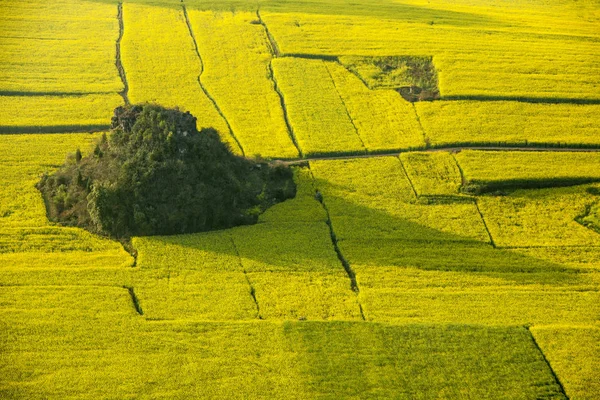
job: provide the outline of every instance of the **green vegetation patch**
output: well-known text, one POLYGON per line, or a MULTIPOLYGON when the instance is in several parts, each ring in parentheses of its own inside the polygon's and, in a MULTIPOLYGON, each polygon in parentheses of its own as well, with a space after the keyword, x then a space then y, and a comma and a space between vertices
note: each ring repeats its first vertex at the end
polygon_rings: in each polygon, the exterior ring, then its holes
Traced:
POLYGON ((357 75, 372 89, 398 89, 401 95, 409 101, 430 100, 439 98, 438 79, 437 72, 433 63, 433 58, 428 56, 381 56, 367 57, 348 56, 340 58, 340 62, 357 75))
POLYGON ((197 130, 195 116, 175 109, 166 109, 156 105, 117 107, 111 124, 112 134, 109 139, 104 135, 91 155, 82 158, 79 150, 55 174, 43 176, 38 186, 45 199, 49 218, 62 224, 82 227, 94 232, 121 238, 133 235, 172 234, 203 231, 256 222, 259 214, 272 205, 295 196, 296 190, 291 169, 281 165, 271 166, 233 155, 214 129, 197 130))

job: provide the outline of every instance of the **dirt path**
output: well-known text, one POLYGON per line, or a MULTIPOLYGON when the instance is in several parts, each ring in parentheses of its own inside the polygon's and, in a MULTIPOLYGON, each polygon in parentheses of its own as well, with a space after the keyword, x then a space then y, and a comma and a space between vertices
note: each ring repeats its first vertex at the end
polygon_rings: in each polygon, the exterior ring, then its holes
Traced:
POLYGON ((451 147, 444 147, 416 150, 392 150, 388 152, 365 154, 331 155, 326 155, 303 158, 295 159, 282 160, 275 159, 274 161, 283 163, 289 165, 300 164, 312 161, 325 160, 343 160, 367 158, 373 158, 394 156, 398 156, 402 153, 419 151, 420 152, 439 152, 443 151, 452 152, 459 152, 463 150, 501 151, 545 152, 600 152, 600 147, 596 148, 560 147, 538 147, 516 146, 512 147, 506 146, 453 146, 451 147))

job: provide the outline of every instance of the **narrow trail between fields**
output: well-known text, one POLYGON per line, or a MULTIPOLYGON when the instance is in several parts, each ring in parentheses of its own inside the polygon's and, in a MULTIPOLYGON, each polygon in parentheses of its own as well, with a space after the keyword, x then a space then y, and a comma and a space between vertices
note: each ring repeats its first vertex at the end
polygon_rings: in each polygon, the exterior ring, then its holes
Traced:
POLYGON ((241 256, 238 248, 233 237, 230 235, 230 240, 236 255, 238 259, 239 264, 243 272, 245 278, 249 287, 250 293, 251 298, 252 298, 256 308, 256 319, 263 319, 260 313, 260 306, 257 299, 255 287, 253 285, 243 264, 241 256))
MULTIPOLYGON (((329 229, 331 241, 338 258, 350 280, 350 288, 356 295, 356 299, 362 320, 366 321, 365 313, 359 298, 360 289, 359 288, 355 272, 343 254, 340 248, 337 236, 334 229, 330 213, 323 196, 321 192, 316 190, 315 200, 319 202, 326 214, 327 219, 325 222, 329 229)), ((316 180, 312 171, 310 171, 313 182, 316 183, 316 180)))
POLYGON ((304 155, 298 143, 297 139, 290 121, 284 95, 280 88, 275 76, 272 63, 272 58, 278 58, 280 55, 278 46, 275 40, 270 33, 266 24, 263 20, 260 14, 260 10, 257 10, 256 13, 258 21, 264 30, 272 57, 268 65, 268 75, 273 84, 273 87, 279 98, 285 123, 287 128, 288 134, 293 144, 296 148, 301 158, 305 156, 304 155))
POLYGON ((327 154, 311 156, 305 158, 291 159, 273 159, 274 162, 279 162, 290 165, 302 164, 313 161, 342 160, 347 160, 369 158, 378 158, 383 157, 398 156, 403 153, 414 152, 441 152, 445 151, 454 153, 466 150, 497 151, 503 151, 508 152, 512 151, 533 152, 600 152, 600 148, 592 147, 588 148, 582 147, 544 147, 522 146, 495 146, 497 145, 485 146, 478 145, 476 146, 455 146, 428 148, 418 148, 402 150, 393 150, 381 152, 365 154, 343 154, 327 155, 327 154))
POLYGON ((131 103, 128 97, 129 87, 125 71, 122 63, 121 56, 121 43, 124 33, 123 7, 123 3, 119 1, 118 6, 118 11, 117 15, 119 26, 119 35, 116 44, 116 66, 118 70, 120 78, 123 84, 123 90, 119 93, 123 98, 125 104, 128 105, 131 103))
POLYGON ((196 38, 191 24, 185 4, 181 5, 185 21, 188 31, 193 43, 196 55, 199 61, 200 67, 200 72, 197 79, 199 85, 201 89, 206 96, 211 102, 215 108, 226 124, 230 134, 233 139, 236 143, 240 150, 243 156, 245 156, 245 152, 243 147, 241 143, 235 134, 228 120, 225 116, 221 109, 218 105, 216 101, 208 91, 202 82, 202 76, 205 70, 204 66, 204 62, 200 53, 196 38))

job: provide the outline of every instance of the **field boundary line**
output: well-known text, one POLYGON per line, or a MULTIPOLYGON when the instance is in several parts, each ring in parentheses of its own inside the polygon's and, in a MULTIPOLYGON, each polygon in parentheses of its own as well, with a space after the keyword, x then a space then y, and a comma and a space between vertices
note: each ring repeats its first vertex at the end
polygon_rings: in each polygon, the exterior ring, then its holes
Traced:
POLYGON ((117 16, 119 27, 119 35, 116 42, 116 61, 115 63, 121 80, 123 84, 123 90, 119 93, 123 98, 125 105, 131 105, 130 101, 128 97, 129 87, 124 67, 122 63, 121 56, 121 43, 124 33, 123 7, 123 3, 120 1, 117 6, 117 16))
POLYGON ((298 143, 297 139, 290 121, 283 93, 279 86, 276 78, 275 77, 274 71, 272 63, 273 58, 278 58, 280 54, 277 43, 270 33, 266 24, 263 20, 260 14, 260 9, 257 9, 256 14, 259 22, 264 30, 272 57, 268 65, 268 72, 270 80, 272 81, 273 87, 279 98, 282 111, 288 134, 292 142, 301 158, 304 157, 303 153, 298 143))
POLYGON ((532 341, 535 347, 536 347, 550 371, 560 389, 560 392, 564 395, 567 400, 569 400, 569 396, 567 394, 563 385, 558 376, 552 367, 550 363, 542 349, 539 345, 534 335, 531 331, 530 326, 525 326, 525 328, 529 334, 532 341))
MULTIPOLYGON (((356 277, 356 274, 342 252, 339 246, 339 241, 335 232, 329 210, 324 200, 322 193, 316 188, 315 198, 321 205, 326 214, 327 219, 325 222, 329 229, 331 241, 338 259, 346 272, 350 282, 350 288, 355 294, 357 303, 362 320, 366 322, 366 317, 359 297, 360 291, 356 277)), ((309 169, 314 185, 316 185, 316 180, 309 164, 309 169)))
POLYGON ((218 105, 216 101, 210 94, 206 88, 203 84, 201 78, 205 71, 204 62, 200 53, 199 49, 187 11, 185 4, 181 4, 183 12, 186 25, 187 25, 188 31, 193 43, 196 55, 199 61, 200 67, 200 72, 197 78, 198 83, 201 89, 213 105, 226 124, 230 134, 238 146, 243 156, 245 156, 245 152, 243 147, 238 139, 235 134, 228 120, 218 105))
POLYGON ((416 106, 414 102, 411 103, 415 118, 420 129, 423 137, 425 149, 429 149, 430 147, 430 141, 424 128, 419 114, 418 113, 416 106))
POLYGON ((399 155, 396 157, 395 157, 399 162, 402 170, 408 181, 414 194, 416 199, 417 199, 420 197, 405 167, 399 155))
POLYGON ((459 152, 465 150, 492 151, 507 152, 515 151, 524 152, 588 152, 593 153, 600 152, 600 146, 588 147, 558 147, 514 146, 499 146, 492 144, 489 146, 476 145, 470 146, 456 146, 420 148, 394 149, 387 151, 377 151, 366 154, 358 154, 354 151, 333 153, 312 156, 304 158, 290 159, 275 158, 273 161, 281 162, 289 165, 307 163, 305 162, 324 160, 344 160, 360 158, 370 158, 398 156, 403 153, 418 152, 459 152))
POLYGON ((304 155, 300 146, 298 142, 294 131, 290 121, 288 113, 284 95, 279 86, 275 77, 271 59, 268 66, 268 71, 271 79, 273 83, 275 92, 278 94, 280 101, 280 105, 282 109, 283 114, 285 123, 288 131, 288 134, 293 144, 296 148, 302 160, 304 155))
POLYGON ((277 58, 281 56, 281 53, 278 45, 275 39, 270 32, 260 13, 260 8, 258 8, 256 12, 257 17, 259 22, 263 27, 265 31, 267 38, 268 42, 270 45, 273 56, 277 58))
POLYGON ((141 316, 145 315, 142 309, 138 298, 132 286, 123 286, 123 288, 127 290, 131 299, 136 312, 141 316))
POLYGON ((357 136, 360 141, 365 153, 369 153, 364 142, 355 123, 341 94, 339 90, 331 72, 327 64, 323 61, 322 61, 327 71, 333 85, 340 100, 341 101, 347 116, 353 127, 357 136))
POLYGON ((447 102, 459 101, 497 102, 506 101, 514 102, 536 104, 563 104, 586 105, 596 105, 600 104, 600 99, 571 98, 545 97, 534 97, 512 96, 496 96, 474 95, 457 95, 455 96, 442 96, 438 101, 449 101, 447 102))
POLYGON ((238 248, 232 235, 229 236, 229 237, 236 255, 238 259, 239 264, 243 271, 244 276, 247 282, 250 289, 250 296, 251 296, 256 308, 256 314, 255 318, 262 320, 263 318, 260 313, 260 306, 257 299, 255 287, 253 285, 243 264, 241 256, 238 248))
POLYGON ((474 198, 473 201, 476 209, 478 213, 479 214, 485 229, 489 237, 490 243, 494 248, 497 248, 496 244, 490 231, 487 223, 482 212, 481 211, 478 203, 476 198, 474 198))

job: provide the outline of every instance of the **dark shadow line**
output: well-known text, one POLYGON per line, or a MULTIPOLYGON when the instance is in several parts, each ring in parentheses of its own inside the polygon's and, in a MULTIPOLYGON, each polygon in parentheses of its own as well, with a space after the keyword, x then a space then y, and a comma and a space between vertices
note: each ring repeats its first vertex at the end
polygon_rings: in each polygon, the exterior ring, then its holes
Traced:
POLYGON ((270 32, 266 24, 262 18, 260 14, 260 8, 258 8, 256 14, 259 22, 263 27, 266 33, 267 38, 271 48, 273 56, 276 57, 280 57, 281 55, 278 44, 277 43, 275 39, 270 32))
POLYGON ((134 288, 129 286, 123 286, 123 288, 127 290, 131 298, 134 307, 136 311, 139 315, 143 315, 144 314, 139 302, 139 300, 136 295, 134 291, 134 288))
MULTIPOLYGON (((355 272, 343 254, 339 246, 339 242, 333 227, 333 225, 330 213, 324 201, 322 193, 317 189, 315 196, 315 200, 319 202, 326 214, 327 218, 325 222, 329 229, 330 233, 330 238, 338 259, 346 272, 350 281, 350 287, 357 297, 357 302, 362 320, 366 322, 366 319, 362 305, 358 297, 360 290, 357 281, 355 272)), ((309 169, 313 180, 316 184, 316 180, 309 165, 309 169)))
POLYGON ((236 257, 237 256, 239 264, 243 271, 244 276, 248 284, 250 291, 250 295, 255 305, 256 309, 256 318, 262 320, 263 318, 260 313, 260 306, 257 299, 256 294, 255 288, 251 282, 247 272, 244 267, 240 253, 238 248, 233 237, 231 235, 230 238, 236 257))
POLYGON ((44 97, 48 96, 61 97, 84 97, 90 95, 105 95, 114 94, 114 92, 72 92, 52 91, 42 92, 20 91, 0 91, 0 97, 44 97))
POLYGON ((108 131, 110 129, 110 125, 57 125, 55 126, 0 126, 0 134, 44 134, 67 133, 91 133, 108 131))
POLYGON ((545 354, 539 345, 535 337, 531 331, 529 326, 525 326, 525 328, 528 332, 534 345, 537 349, 541 355, 544 361, 548 367, 551 373, 554 378, 560 389, 561 394, 563 394, 567 400, 569 400, 569 398, 562 383, 557 375, 553 369, 550 363, 545 354))
POLYGON ((123 84, 123 90, 119 93, 123 98, 126 105, 129 105, 130 103, 128 96, 129 87, 124 68, 121 59, 121 43, 124 33, 123 8, 123 3, 119 1, 118 7, 117 17, 119 25, 119 35, 116 42, 116 60, 115 64, 117 68, 120 77, 123 84))
POLYGON ((533 97, 511 96, 498 96, 476 95, 458 95, 456 96, 442 96, 439 100, 446 101, 469 101, 492 102, 507 101, 527 103, 538 104, 538 103, 545 104, 565 104, 596 105, 600 104, 600 99, 565 98, 553 97, 533 97))

